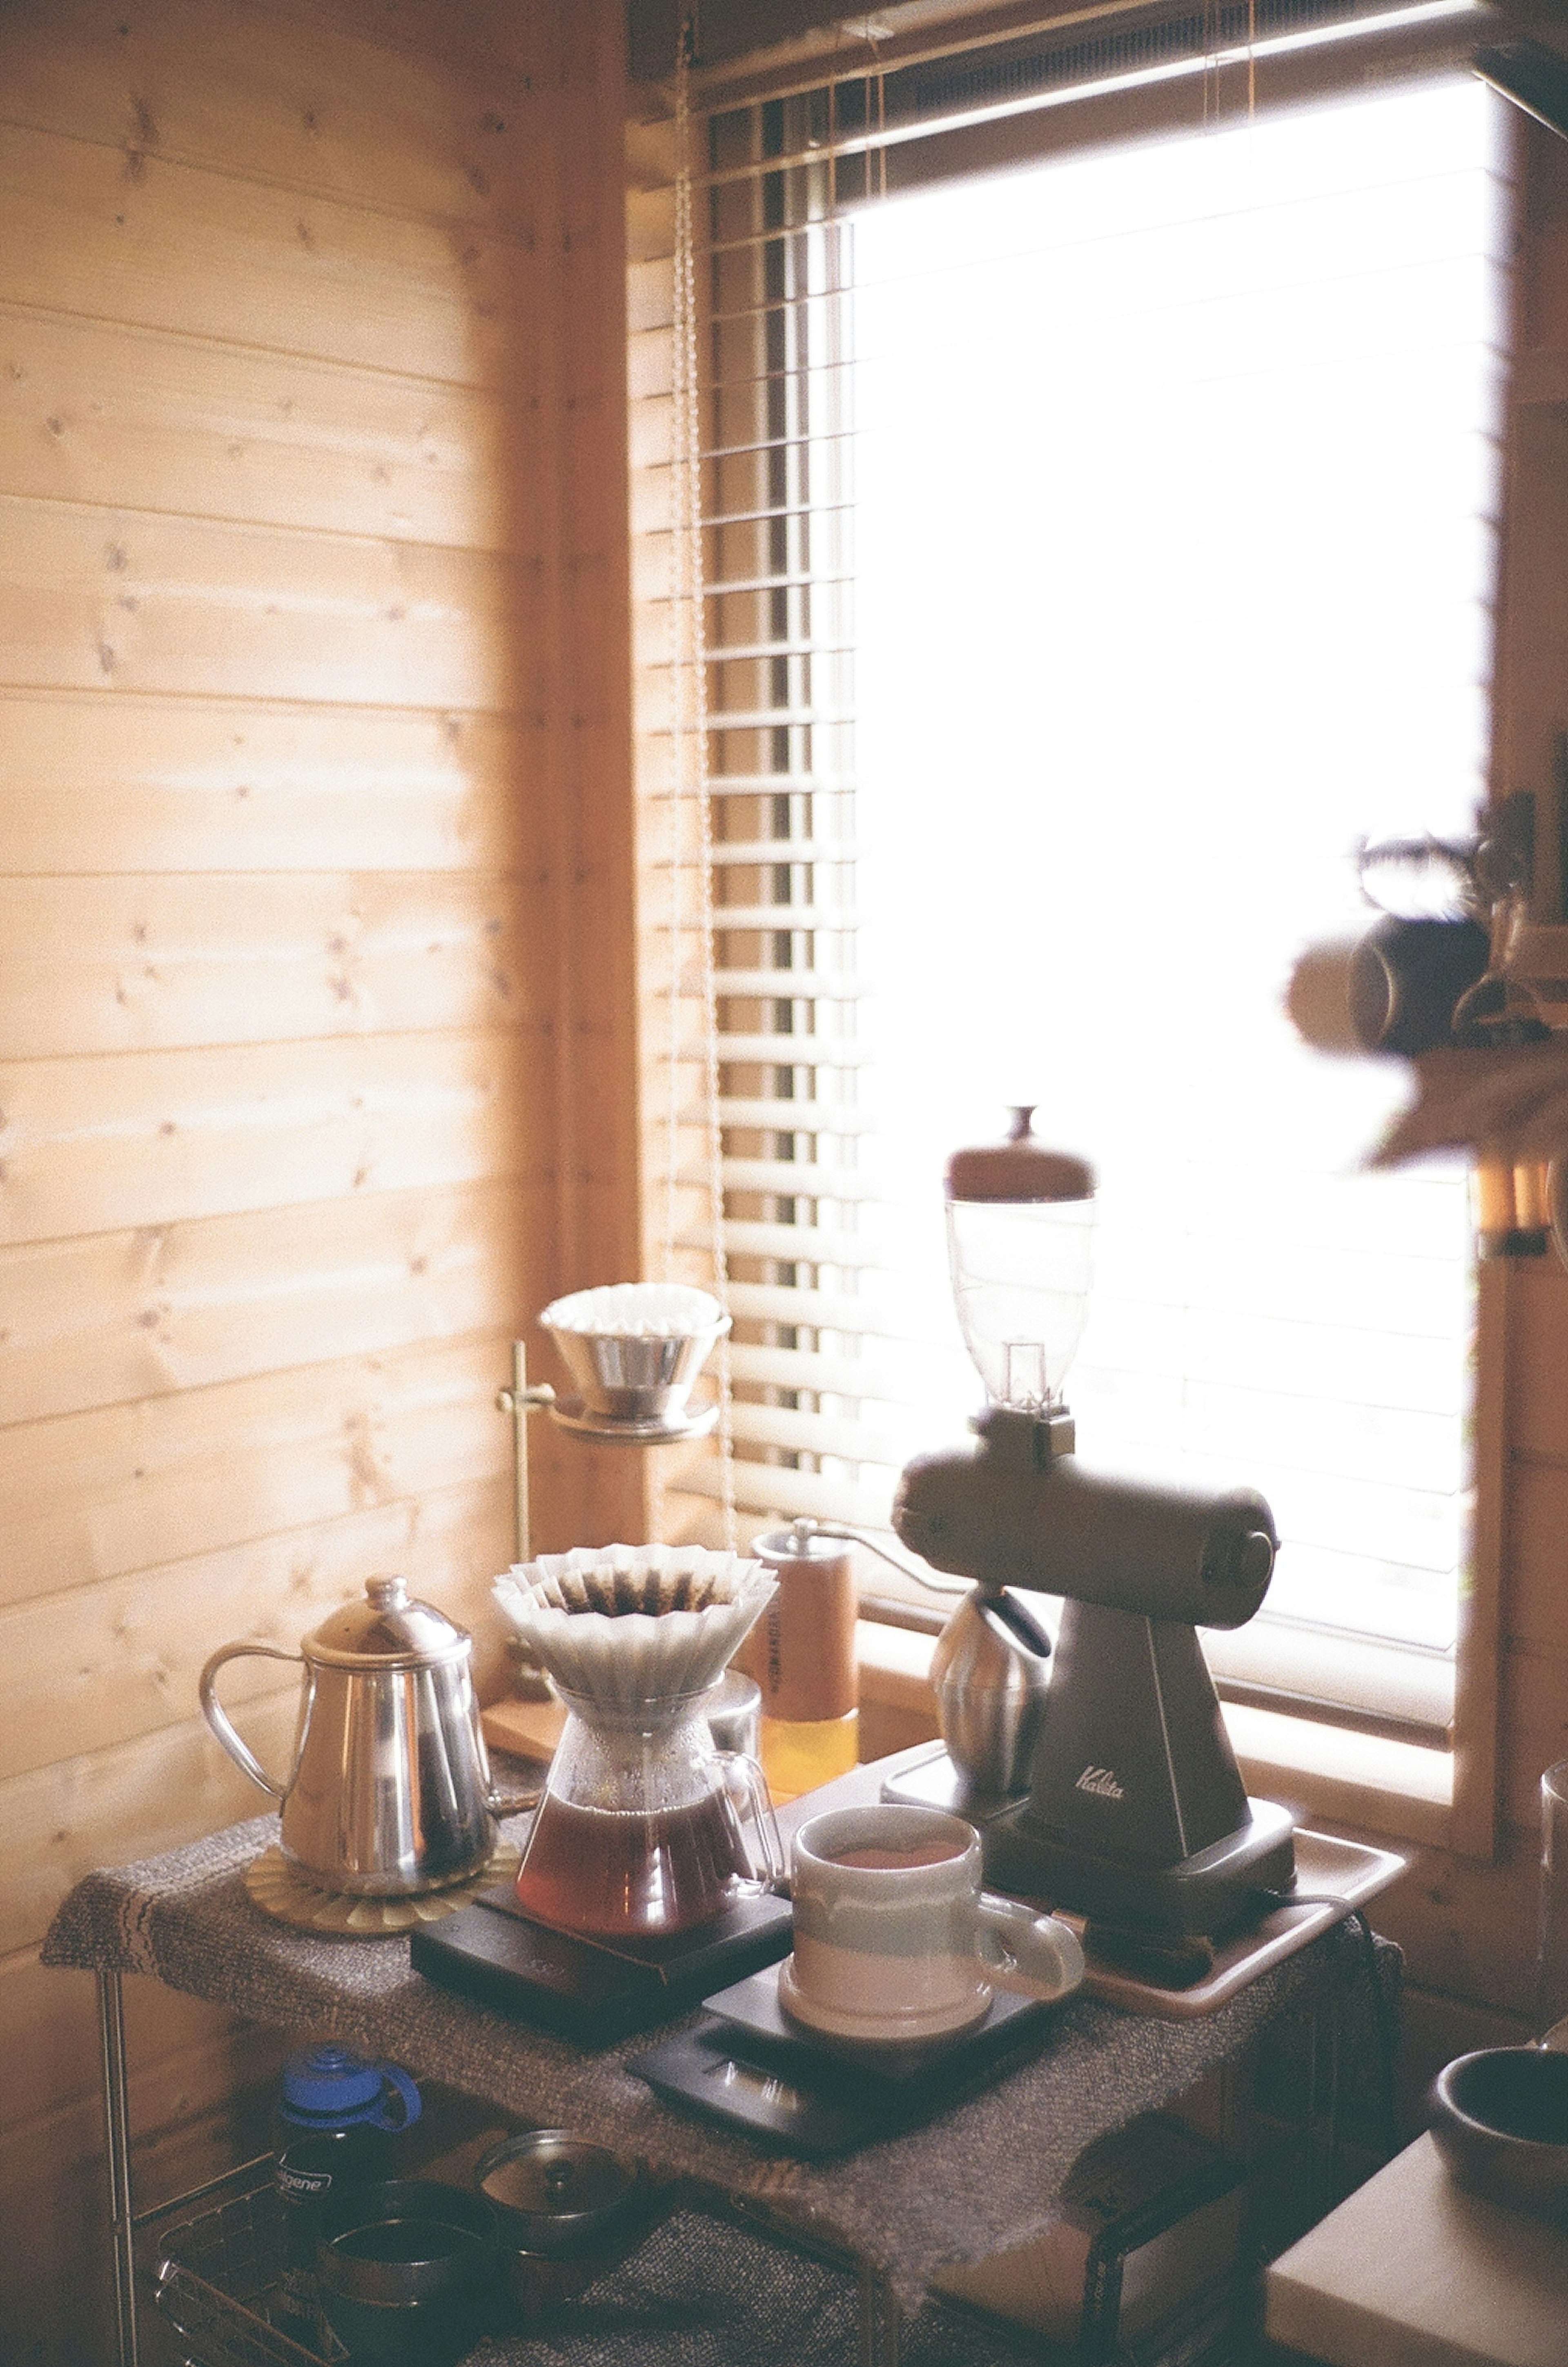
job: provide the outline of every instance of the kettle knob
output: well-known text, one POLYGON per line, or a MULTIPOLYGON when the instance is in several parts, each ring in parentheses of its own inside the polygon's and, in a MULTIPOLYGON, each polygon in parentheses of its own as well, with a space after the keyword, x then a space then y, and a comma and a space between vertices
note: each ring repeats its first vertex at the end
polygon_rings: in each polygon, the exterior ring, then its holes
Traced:
POLYGON ((409 1601, 408 1580, 400 1575, 373 1578, 367 1581, 366 1593, 370 1603, 379 1611, 405 1607, 409 1601))

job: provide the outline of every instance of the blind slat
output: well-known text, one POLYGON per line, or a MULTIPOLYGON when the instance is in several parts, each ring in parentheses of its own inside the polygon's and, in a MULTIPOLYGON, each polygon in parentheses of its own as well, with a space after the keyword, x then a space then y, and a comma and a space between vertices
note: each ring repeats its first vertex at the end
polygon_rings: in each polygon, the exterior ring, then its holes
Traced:
POLYGON ((821 1329, 846 1335, 867 1334, 882 1340, 908 1340, 922 1345, 934 1344, 935 1323, 928 1317, 919 1319, 909 1304, 914 1293, 900 1289, 895 1296, 863 1298, 802 1287, 730 1282, 728 1294, 731 1314, 797 1328, 821 1329))
POLYGON ((875 1270, 896 1274, 901 1269, 900 1242, 880 1228, 871 1239, 807 1226, 728 1219, 724 1226, 725 1245, 731 1255, 771 1257, 783 1262, 839 1268, 849 1271, 875 1270))
POLYGON ((716 971, 716 989, 720 997, 744 999, 853 1002, 868 991, 854 976, 832 977, 805 970, 739 969, 721 968, 716 971))
POLYGON ((769 866, 776 865, 796 866, 814 863, 848 863, 855 860, 857 850, 851 841, 809 838, 795 841, 775 839, 716 843, 712 849, 712 862, 717 866, 769 866))
MULTIPOLYGON (((721 1179, 726 1189, 767 1192, 789 1197, 804 1197, 850 1203, 881 1202, 892 1206, 896 1201, 886 1182, 877 1180, 877 1175, 817 1162, 727 1158, 722 1161, 721 1179)), ((690 1175, 680 1180, 694 1186, 706 1179, 690 1175)))
MULTIPOLYGON (((717 1103, 720 1126, 795 1134, 854 1136, 874 1131, 874 1120, 852 1108, 839 1108, 817 1103, 779 1099, 732 1097, 721 1094, 717 1103)), ((686 1123, 701 1123, 706 1113, 686 1113, 686 1123)))
POLYGON ((837 1355, 793 1348, 757 1345, 741 1341, 730 1346, 730 1364, 735 1378, 742 1382, 834 1396, 864 1404, 922 1407, 936 1385, 948 1382, 965 1363, 962 1350, 914 1345, 902 1351, 897 1365, 880 1360, 874 1352, 860 1356, 837 1355))
POLYGON ((807 1452, 857 1464, 882 1467, 891 1482, 912 1454, 931 1441, 919 1435, 919 1418, 912 1409, 909 1431, 900 1433, 879 1432, 869 1423, 779 1407, 761 1406, 739 1400, 732 1408, 732 1434, 739 1441, 796 1452, 807 1452))
POLYGON ((849 1071, 867 1067, 873 1058, 868 1050, 852 1043, 804 1034, 745 1035, 720 1033, 716 1041, 720 1063, 792 1069, 828 1069, 849 1071))
POLYGON ((719 902, 713 907, 713 924, 716 932, 739 932, 853 931, 858 922, 853 908, 822 902, 734 905, 719 902))
MULTIPOLYGON (((733 1465, 735 1503, 741 1509, 886 1529, 889 1524, 892 1486, 873 1489, 810 1473, 735 1458, 733 1465)), ((704 1461, 692 1467, 672 1485, 671 1492, 719 1500, 724 1491, 716 1463, 704 1461)))

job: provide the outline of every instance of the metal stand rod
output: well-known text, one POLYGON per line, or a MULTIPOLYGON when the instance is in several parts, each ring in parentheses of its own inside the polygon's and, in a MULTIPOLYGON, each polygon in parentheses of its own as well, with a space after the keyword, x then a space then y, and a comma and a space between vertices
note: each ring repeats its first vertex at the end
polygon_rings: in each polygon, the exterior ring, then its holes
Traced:
POLYGON ((531 1387, 527 1382, 525 1342, 514 1340, 512 1350, 513 1385, 497 1392, 497 1409, 512 1416, 514 1436, 513 1464, 515 1560, 521 1564, 532 1559, 529 1479, 528 1416, 535 1408, 553 1404, 555 1392, 547 1384, 531 1387))
POLYGON ((108 2190, 114 2258, 118 2367, 140 2367, 133 2231, 130 2130, 122 1985, 118 1971, 101 1972, 97 1974, 108 2190))

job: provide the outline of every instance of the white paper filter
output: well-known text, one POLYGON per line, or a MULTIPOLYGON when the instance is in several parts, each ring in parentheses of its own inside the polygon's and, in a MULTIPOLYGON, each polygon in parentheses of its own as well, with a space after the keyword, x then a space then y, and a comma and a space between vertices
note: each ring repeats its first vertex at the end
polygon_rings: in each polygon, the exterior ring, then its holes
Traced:
POLYGON ((494 1597, 520 1639, 564 1693, 622 1711, 704 1691, 717 1680, 776 1590, 777 1580, 757 1561, 697 1546, 615 1546, 540 1557, 494 1580, 494 1597), (589 1607, 594 1596, 616 1603, 697 1601, 703 1607, 598 1610, 589 1607))
POLYGON ((538 1320, 547 1329, 592 1336, 675 1338, 698 1337, 725 1324, 725 1310, 718 1300, 701 1289, 684 1285, 624 1284, 592 1287, 558 1299, 544 1309, 538 1320))

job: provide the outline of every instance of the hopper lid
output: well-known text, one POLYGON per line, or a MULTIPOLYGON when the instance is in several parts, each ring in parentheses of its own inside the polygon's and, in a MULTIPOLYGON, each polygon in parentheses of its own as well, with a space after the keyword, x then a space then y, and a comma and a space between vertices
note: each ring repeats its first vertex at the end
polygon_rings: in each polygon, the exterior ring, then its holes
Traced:
POLYGON ((1013 1105, 1009 1137, 1002 1143, 962 1149, 952 1153, 946 1171, 945 1185, 948 1201, 967 1202, 1038 1203, 1083 1201, 1093 1197, 1095 1184, 1093 1169, 1077 1154, 1048 1149, 1032 1135, 1031 1124, 1035 1105, 1013 1105))

